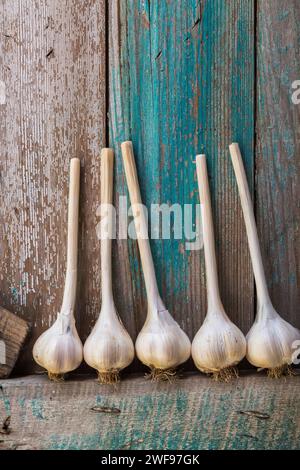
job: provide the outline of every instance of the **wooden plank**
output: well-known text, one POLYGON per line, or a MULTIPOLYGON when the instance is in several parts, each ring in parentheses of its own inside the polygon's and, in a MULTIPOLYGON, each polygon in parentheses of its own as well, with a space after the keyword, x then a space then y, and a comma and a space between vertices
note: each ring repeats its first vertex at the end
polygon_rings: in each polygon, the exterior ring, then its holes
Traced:
POLYGON ((292 103, 292 83, 300 78, 300 3, 296 0, 258 0, 257 79, 258 90, 257 99, 257 131, 256 164, 257 195, 256 202, 258 226, 269 287, 274 304, 283 317, 299 327, 300 323, 299 311, 300 297, 300 214, 299 208, 300 192, 300 162, 299 158, 300 148, 299 130, 300 120, 300 106, 292 103))
POLYGON ((0 306, 0 378, 8 377, 14 367, 22 347, 29 331, 30 325, 22 319, 8 311, 0 306))
POLYGON ((99 384, 94 380, 69 381, 62 384, 51 384, 46 377, 33 377, 3 381, 0 393, 0 423, 11 414, 11 435, 1 436, 0 449, 137 449, 191 449, 300 449, 300 417, 299 376, 278 380, 270 380, 263 374, 249 373, 230 384, 217 383, 200 374, 188 376, 174 384, 154 384, 141 377, 132 377, 123 381, 116 390, 99 384), (121 411, 117 413, 92 412, 93 407, 111 408, 121 411), (259 413, 264 415, 265 419, 259 419, 259 413))
MULTIPOLYGON (((253 321, 253 279, 240 205, 228 153, 228 145, 233 139, 240 142, 245 158, 249 181, 252 186, 254 133, 254 2, 242 0, 226 2, 222 0, 183 0, 179 2, 166 2, 137 0, 109 2, 109 19, 110 145, 115 148, 117 156, 116 186, 118 194, 126 194, 126 186, 120 152, 120 142, 129 139, 133 141, 135 151, 143 201, 149 208, 151 203, 195 204, 199 203, 194 161, 196 153, 207 152, 213 197, 221 288, 225 306, 232 319, 246 332, 253 321)), ((185 238, 175 240, 152 240, 151 244, 160 288, 167 307, 192 339, 202 321, 206 310, 203 253, 185 250, 185 238)), ((146 314, 145 290, 135 240, 118 241, 118 257, 115 261, 118 277, 117 294, 119 310, 134 337, 143 324, 146 314)))
POLYGON ((79 269, 78 315, 77 319, 82 338, 86 337, 98 314, 100 301, 99 295, 100 287, 99 244, 96 237, 95 227, 98 221, 95 215, 99 201, 100 149, 105 143, 105 123, 106 119, 105 96, 105 0, 78 1, 74 0, 2 0, 0 8, 0 81, 1 85, 0 124, 1 155, 0 166, 1 175, 0 184, 0 304, 33 322, 33 333, 19 366, 23 373, 34 370, 31 354, 33 341, 52 323, 60 307, 65 276, 67 204, 69 161, 71 157, 80 157, 82 164, 79 269))

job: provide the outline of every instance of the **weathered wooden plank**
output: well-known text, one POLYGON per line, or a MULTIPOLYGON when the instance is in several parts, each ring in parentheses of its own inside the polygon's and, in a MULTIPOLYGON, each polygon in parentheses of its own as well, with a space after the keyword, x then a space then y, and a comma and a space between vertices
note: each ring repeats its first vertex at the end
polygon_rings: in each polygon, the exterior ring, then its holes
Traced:
MULTIPOLYGON (((127 193, 120 153, 120 141, 131 139, 134 145, 143 201, 150 208, 150 203, 189 204, 199 203, 194 162, 195 153, 207 152, 212 186, 221 286, 225 307, 232 318, 246 332, 253 320, 253 281, 244 226, 228 153, 228 145, 233 139, 240 142, 245 156, 249 180, 252 184, 254 133, 254 1, 236 0, 225 2, 221 0, 199 0, 163 1, 128 0, 120 2, 109 1, 110 145, 115 148, 117 155, 117 169, 116 182, 119 195, 127 193)), ((175 240, 152 240, 151 244, 160 288, 169 309, 192 339, 205 315, 205 288, 202 252, 185 250, 185 238, 175 240)), ((134 337, 143 324, 146 313, 146 300, 136 241, 118 241, 118 287, 119 309, 134 337)))
POLYGON ((10 374, 17 360, 22 347, 29 332, 30 327, 29 323, 10 312, 0 306, 0 378, 8 377, 10 374))
POLYGON ((58 312, 62 298, 65 271, 67 204, 69 159, 76 156, 82 160, 80 249, 79 262, 78 324, 83 339, 88 334, 98 312, 100 303, 99 248, 95 231, 97 220, 95 216, 100 194, 99 185, 100 174, 99 155, 101 146, 105 144, 105 123, 106 119, 105 96, 105 0, 78 1, 74 0, 2 0, 0 7, 0 77, 1 89, 0 114, 0 172, 0 212, 1 216, 0 237, 0 304, 33 322, 33 334, 20 365, 21 372, 32 371, 31 350, 33 342, 41 332, 49 326, 58 312))
POLYGON ((258 225, 268 282, 276 309, 287 319, 299 327, 300 283, 300 162, 299 158, 300 148, 299 132, 300 120, 300 106, 292 103, 292 83, 300 78, 300 3, 296 0, 258 0, 257 69, 257 117, 256 180, 257 196, 256 201, 258 225))
POLYGON ((174 384, 154 384, 141 377, 132 377, 123 381, 117 390, 97 384, 95 380, 73 381, 57 384, 49 383, 46 377, 31 377, 6 381, 2 381, 2 393, 0 389, 0 423, 7 415, 11 415, 11 435, 1 436, 0 449, 139 449, 269 449, 300 449, 300 419, 299 376, 277 381, 255 373, 248 374, 229 384, 217 383, 199 374, 188 376, 174 384), (91 408, 96 407, 116 408, 120 413, 92 412, 91 408), (258 418, 259 413, 265 415, 265 419, 258 418))

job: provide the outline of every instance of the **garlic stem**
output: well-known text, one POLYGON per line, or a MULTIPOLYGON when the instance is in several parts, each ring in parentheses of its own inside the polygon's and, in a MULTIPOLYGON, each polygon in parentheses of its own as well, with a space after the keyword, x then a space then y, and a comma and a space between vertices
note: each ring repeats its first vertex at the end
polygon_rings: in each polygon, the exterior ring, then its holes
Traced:
POLYGON ((64 293, 61 311, 63 311, 65 315, 70 315, 74 310, 76 298, 77 274, 77 263, 78 241, 78 230, 79 208, 80 165, 80 160, 76 158, 72 158, 70 165, 70 177, 69 196, 68 219, 67 250, 67 264, 64 293))
POLYGON ((256 283, 257 297, 259 306, 270 302, 266 279, 262 259, 253 208, 245 171, 240 152, 237 142, 230 145, 231 157, 237 181, 241 203, 243 211, 247 234, 254 275, 256 283))
POLYGON ((208 310, 207 314, 210 315, 215 310, 222 313, 223 309, 222 301, 220 297, 218 276, 217 271, 217 265, 215 247, 213 222, 210 193, 205 155, 198 155, 196 158, 198 183, 200 196, 202 220, 204 250, 207 288, 208 310))
MULTIPOLYGON (((101 155, 101 208, 101 215, 107 219, 107 225, 105 228, 103 223, 101 223, 101 229, 100 233, 101 237, 101 282, 102 306, 109 306, 113 298, 112 279, 112 259, 111 255, 112 251, 112 226, 113 220, 110 212, 113 199, 113 165, 114 157, 112 149, 103 149, 101 155)), ((105 308, 102 312, 106 312, 105 308)))

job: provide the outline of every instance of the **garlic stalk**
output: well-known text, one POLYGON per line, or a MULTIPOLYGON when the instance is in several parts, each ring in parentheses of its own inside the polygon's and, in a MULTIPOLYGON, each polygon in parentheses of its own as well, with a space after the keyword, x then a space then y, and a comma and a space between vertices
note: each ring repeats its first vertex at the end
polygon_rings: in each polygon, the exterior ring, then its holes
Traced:
POLYGON ((87 339, 84 346, 84 359, 90 366, 97 370, 100 383, 108 384, 115 383, 119 380, 119 371, 125 368, 133 361, 134 355, 134 345, 128 333, 124 327, 117 313, 113 297, 112 284, 112 268, 111 257, 113 221, 112 214, 113 186, 113 167, 114 155, 112 149, 103 149, 101 155, 101 216, 105 219, 100 222, 101 252, 102 305, 100 315, 91 333, 87 339))
POLYGON ((267 286, 260 248, 252 203, 244 167, 238 143, 234 143, 229 146, 232 161, 238 186, 248 239, 250 252, 256 284, 257 294, 257 313, 255 321, 247 336, 247 358, 250 363, 256 367, 268 370, 268 375, 272 377, 279 377, 283 374, 289 371, 289 366, 292 362, 293 354, 293 343, 300 339, 300 331, 281 318, 272 305, 267 286))
POLYGON ((151 370, 151 376, 153 380, 170 380, 175 374, 175 370, 177 366, 185 362, 190 356, 190 340, 170 314, 166 308, 160 296, 157 284, 152 256, 148 236, 148 230, 145 215, 142 204, 136 168, 133 151, 132 143, 128 141, 121 144, 124 166, 134 217, 139 249, 146 287, 148 303, 148 309, 146 321, 136 340, 136 353, 141 362, 148 366, 151 370))
POLYGON ((72 158, 70 164, 70 177, 69 198, 68 221, 67 265, 64 294, 61 310, 54 324, 38 338, 33 348, 33 357, 36 362, 48 371, 48 375, 50 379, 55 380, 63 379, 64 374, 78 368, 82 361, 82 345, 75 326, 74 312, 76 296, 77 270, 78 228, 79 195, 80 177, 80 160, 77 158, 72 158))
POLYGON ((208 308, 206 317, 201 327, 194 338, 192 345, 192 356, 196 366, 201 371, 205 373, 213 374, 214 378, 227 381, 238 373, 234 368, 243 358, 246 353, 246 341, 242 332, 230 320, 226 314, 220 297, 217 270, 213 223, 210 194, 205 154, 196 156, 196 164, 200 197, 202 218, 205 260, 207 283, 208 308))

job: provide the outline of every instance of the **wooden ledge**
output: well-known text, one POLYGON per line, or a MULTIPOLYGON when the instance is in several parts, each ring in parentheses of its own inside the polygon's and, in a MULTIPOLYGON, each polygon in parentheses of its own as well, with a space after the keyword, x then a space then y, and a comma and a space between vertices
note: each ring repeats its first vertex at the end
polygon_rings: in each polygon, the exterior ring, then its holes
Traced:
POLYGON ((76 377, 61 383, 52 383, 44 376, 32 376, 1 381, 0 396, 0 424, 11 415, 10 434, 0 434, 0 449, 225 449, 300 449, 300 376, 273 380, 264 375, 248 371, 230 384, 218 383, 200 374, 187 375, 173 384, 157 384, 149 382, 142 375, 126 377, 116 389, 98 384, 94 378, 76 377))

